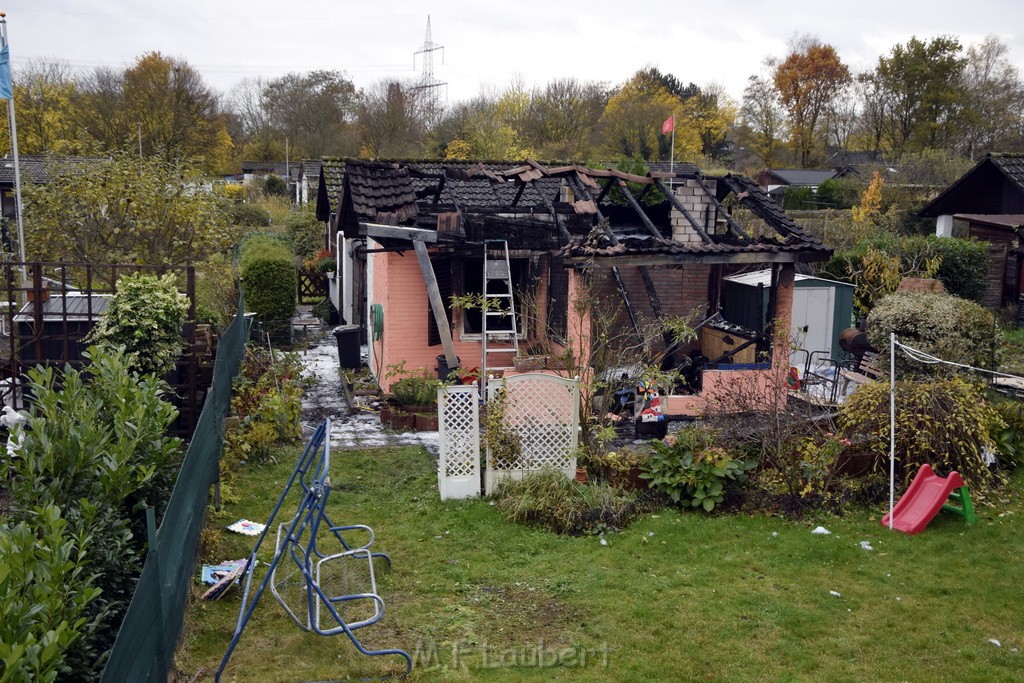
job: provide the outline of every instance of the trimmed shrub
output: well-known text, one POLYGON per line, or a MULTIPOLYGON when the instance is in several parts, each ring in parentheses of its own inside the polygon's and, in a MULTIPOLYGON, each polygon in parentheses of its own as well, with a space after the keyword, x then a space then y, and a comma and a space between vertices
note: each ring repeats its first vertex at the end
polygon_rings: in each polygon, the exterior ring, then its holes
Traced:
POLYGON ((231 205, 228 209, 229 220, 235 225, 254 227, 263 227, 271 224, 271 214, 265 209, 252 203, 240 203, 231 205))
POLYGON ((89 340, 105 350, 123 346, 125 358, 131 369, 143 374, 151 373, 162 377, 172 370, 182 350, 181 330, 189 307, 188 299, 179 294, 174 276, 169 274, 159 277, 136 272, 119 279, 116 292, 108 308, 90 335, 89 340))
MULTIPOLYGON (((872 345, 881 351, 887 365, 890 333, 895 332, 898 341, 945 360, 977 367, 990 368, 993 361, 994 343, 994 321, 992 313, 973 302, 946 294, 933 294, 899 291, 881 299, 868 317, 868 338, 872 345)), ((950 366, 917 362, 900 352, 896 359, 898 373, 915 375, 943 373, 947 374, 953 370, 950 366)))
POLYGON ((285 220, 285 226, 295 252, 303 260, 313 257, 324 247, 325 229, 323 224, 318 221, 312 209, 302 209, 290 213, 285 220))
POLYGON ((236 289, 235 272, 228 254, 214 254, 203 262, 196 265, 197 274, 196 281, 196 319, 197 323, 214 325, 217 329, 223 329, 229 324, 237 310, 238 295, 236 289))
POLYGON ((297 302, 297 276, 293 253, 283 241, 267 235, 257 235, 246 240, 241 249, 240 262, 241 281, 247 308, 255 313, 259 322, 268 323, 290 320, 294 314, 297 302))
POLYGON ((782 207, 786 210, 800 210, 817 208, 815 203, 816 199, 812 188, 808 187, 799 187, 791 186, 786 188, 782 207))
MULTIPOLYGON (((922 464, 930 464, 938 473, 945 475, 954 470, 959 472, 970 486, 985 490, 997 482, 985 462, 984 453, 996 449, 990 434, 991 426, 1002 422, 995 410, 986 402, 982 388, 963 379, 955 378, 925 381, 896 381, 896 418, 895 463, 898 478, 907 486, 922 464)), ((861 386, 846 400, 840 418, 840 424, 849 440, 873 454, 879 466, 888 468, 890 430, 889 415, 890 386, 888 382, 873 382, 861 386)))

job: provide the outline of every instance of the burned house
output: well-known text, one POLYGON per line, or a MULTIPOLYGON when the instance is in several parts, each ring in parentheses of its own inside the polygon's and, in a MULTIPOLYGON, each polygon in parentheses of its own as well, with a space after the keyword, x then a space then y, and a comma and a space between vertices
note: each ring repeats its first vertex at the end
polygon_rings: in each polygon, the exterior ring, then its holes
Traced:
POLYGON ((442 356, 450 367, 503 367, 513 373, 511 358, 483 354, 485 311, 451 306, 451 298, 482 293, 485 283, 485 259, 509 258, 506 278, 517 293, 528 292, 514 313, 517 350, 543 347, 555 354, 571 348, 576 358, 588 358, 593 344, 593 310, 578 304, 593 295, 619 303, 613 328, 638 335, 646 322, 687 314, 701 326, 698 338, 684 347, 651 349, 667 359, 703 358, 696 384, 666 399, 668 413, 699 414, 708 399, 744 382, 768 386, 768 397, 781 395, 778 369, 789 370, 789 326, 778 327, 778 320, 790 318, 796 264, 827 259, 831 251, 803 231, 749 179, 739 176, 706 177, 693 166, 681 164, 672 172, 651 172, 643 176, 607 169, 522 163, 324 161, 318 197, 318 216, 326 221, 343 269, 338 308, 351 321, 365 321, 371 368, 387 386, 387 368, 402 365, 407 372, 433 369, 442 356), (770 268, 771 292, 765 329, 745 329, 721 316, 723 281, 728 275, 770 268), (747 207, 758 219, 757 226, 741 227, 727 209, 731 204, 747 207), (773 336, 774 327, 788 332, 773 336))

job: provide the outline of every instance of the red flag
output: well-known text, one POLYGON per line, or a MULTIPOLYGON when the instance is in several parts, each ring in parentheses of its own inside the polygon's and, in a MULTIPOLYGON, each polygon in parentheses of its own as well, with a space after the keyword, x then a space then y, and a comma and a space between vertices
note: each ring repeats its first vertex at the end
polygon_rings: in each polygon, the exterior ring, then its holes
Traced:
POLYGON ((674 129, 674 113, 664 121, 661 131, 663 135, 667 135, 671 134, 674 129))

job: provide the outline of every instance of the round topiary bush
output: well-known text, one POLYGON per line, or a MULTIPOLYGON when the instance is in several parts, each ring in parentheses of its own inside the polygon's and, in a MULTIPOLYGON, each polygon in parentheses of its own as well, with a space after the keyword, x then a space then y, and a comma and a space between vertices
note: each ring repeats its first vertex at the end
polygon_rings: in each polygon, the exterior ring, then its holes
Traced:
MULTIPOLYGON (((995 339, 993 314, 976 303, 946 294, 930 294, 899 291, 885 297, 879 301, 868 317, 868 337, 872 345, 881 352, 887 365, 891 333, 895 332, 897 341, 947 361, 978 367, 992 368, 995 339)), ((912 360, 902 353, 897 353, 897 373, 923 375, 950 372, 950 366, 927 364, 912 360)))
POLYGON ((247 308, 255 313, 258 321, 265 323, 273 323, 291 320, 295 312, 297 300, 297 276, 293 254, 285 242, 270 235, 256 235, 244 241, 240 256, 240 269, 242 286, 247 308))

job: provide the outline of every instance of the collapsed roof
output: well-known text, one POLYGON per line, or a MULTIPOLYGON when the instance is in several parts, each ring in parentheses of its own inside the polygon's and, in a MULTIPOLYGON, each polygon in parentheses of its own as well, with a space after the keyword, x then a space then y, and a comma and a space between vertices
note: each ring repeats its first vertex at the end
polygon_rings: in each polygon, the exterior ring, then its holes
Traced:
POLYGON ((652 169, 645 175, 573 165, 544 165, 532 160, 521 162, 404 161, 394 162, 325 159, 321 169, 316 215, 351 238, 360 235, 359 223, 374 223, 437 230, 438 244, 454 250, 489 239, 508 239, 510 247, 555 252, 577 265, 640 258, 646 263, 715 262, 787 262, 824 260, 832 252, 794 223, 751 179, 733 174, 706 178, 693 164, 676 164, 672 170, 652 169), (737 223, 725 205, 746 207, 766 225, 765 234, 752 235, 737 223))

